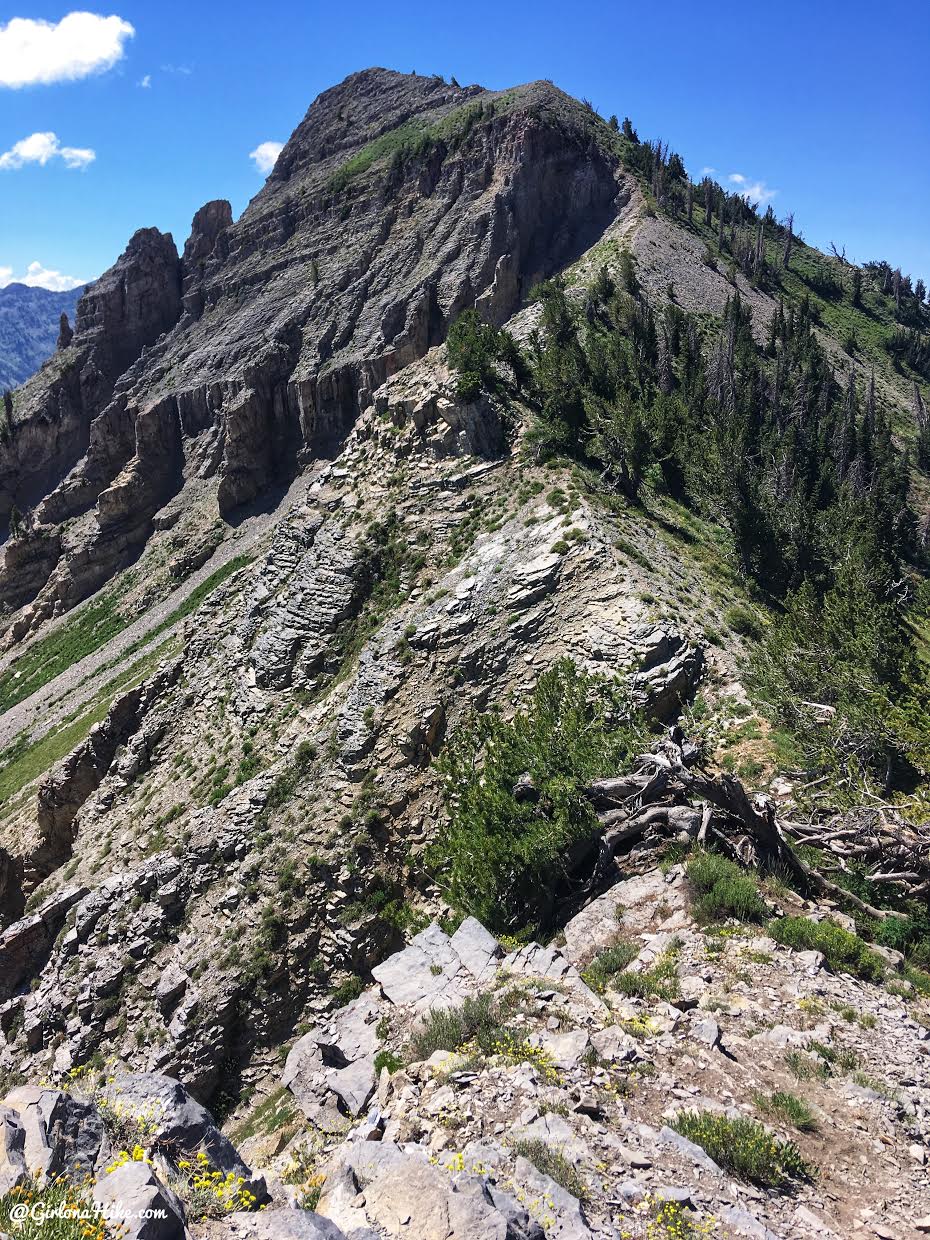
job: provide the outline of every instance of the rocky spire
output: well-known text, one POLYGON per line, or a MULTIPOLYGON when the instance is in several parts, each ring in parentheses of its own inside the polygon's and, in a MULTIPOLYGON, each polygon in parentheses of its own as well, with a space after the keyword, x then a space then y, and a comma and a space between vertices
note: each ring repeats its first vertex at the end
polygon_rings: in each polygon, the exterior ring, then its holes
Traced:
POLYGON ((193 218, 190 235, 185 245, 181 261, 182 281, 182 300, 184 309, 195 318, 199 318, 203 310, 202 283, 208 260, 214 256, 220 260, 225 257, 226 250, 222 244, 226 231, 232 225, 232 212, 230 203, 226 200, 214 200, 207 203, 198 210, 193 218))
POLYGON ((60 319, 60 328, 56 346, 59 351, 69 346, 73 337, 73 330, 70 325, 68 317, 66 313, 62 312, 60 319))

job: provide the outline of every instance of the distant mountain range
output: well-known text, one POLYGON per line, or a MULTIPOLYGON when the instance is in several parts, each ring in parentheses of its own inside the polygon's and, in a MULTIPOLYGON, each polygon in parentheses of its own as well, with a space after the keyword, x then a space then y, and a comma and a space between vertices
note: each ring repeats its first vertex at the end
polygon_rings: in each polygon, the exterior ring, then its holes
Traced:
POLYGON ((56 349, 61 312, 66 312, 73 327, 76 305, 84 291, 85 284, 67 292, 56 292, 16 283, 0 288, 0 391, 16 387, 27 380, 56 349))

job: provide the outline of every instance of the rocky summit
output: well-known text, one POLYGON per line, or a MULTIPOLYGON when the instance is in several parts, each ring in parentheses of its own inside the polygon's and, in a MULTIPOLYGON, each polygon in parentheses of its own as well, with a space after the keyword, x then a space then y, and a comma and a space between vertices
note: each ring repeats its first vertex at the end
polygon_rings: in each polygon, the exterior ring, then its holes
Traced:
POLYGON ((693 182, 678 155, 542 81, 500 91, 369 68, 317 97, 238 220, 225 200, 203 205, 184 244, 149 226, 81 297, 46 364, 4 399, 0 450, 0 1233, 16 1236, 21 1203, 82 1204, 99 1239, 566 1240, 716 1236, 784 1240, 930 1235, 930 846, 926 704, 930 313, 923 284, 879 261, 860 267, 807 246, 793 224, 707 178, 693 182))

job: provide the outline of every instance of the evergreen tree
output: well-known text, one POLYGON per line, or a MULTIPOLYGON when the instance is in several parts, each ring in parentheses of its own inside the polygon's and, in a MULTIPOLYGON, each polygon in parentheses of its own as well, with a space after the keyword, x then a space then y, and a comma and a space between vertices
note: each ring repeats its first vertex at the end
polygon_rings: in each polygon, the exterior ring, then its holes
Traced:
POLYGON ((789 269, 793 240, 793 230, 794 214, 790 212, 786 218, 785 227, 785 233, 786 231, 782 260, 783 269, 789 269))

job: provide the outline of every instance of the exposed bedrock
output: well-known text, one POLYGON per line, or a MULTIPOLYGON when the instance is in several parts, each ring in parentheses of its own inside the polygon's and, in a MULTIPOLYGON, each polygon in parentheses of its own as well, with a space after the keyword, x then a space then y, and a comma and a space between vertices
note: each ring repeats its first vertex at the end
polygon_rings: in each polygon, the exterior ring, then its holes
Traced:
POLYGON ((34 378, 15 393, 13 434, 0 450, 0 512, 5 520, 13 501, 21 508, 32 506, 48 492, 88 448, 91 421, 108 403, 117 379, 138 356, 176 323, 181 311, 179 258, 171 236, 150 228, 138 230, 117 262, 79 300, 73 335, 34 378))
MULTIPOLYGON (((138 734, 153 707, 178 678, 182 663, 178 660, 164 666, 151 678, 116 699, 104 720, 92 728, 86 739, 70 754, 55 766, 39 786, 37 797, 37 841, 27 854, 11 863, 20 873, 23 888, 30 889, 70 857, 76 815, 109 771, 117 752, 138 734)), ((8 891, 0 905, 0 923, 16 915, 20 892, 8 891)), ((137 747, 146 748, 152 741, 152 733, 140 737, 137 747)))
POLYGON ((197 212, 180 261, 171 239, 150 228, 135 234, 124 256, 80 301, 73 344, 56 356, 65 377, 46 384, 45 403, 68 395, 67 412, 54 423, 60 447, 33 444, 33 456, 51 463, 34 480, 40 522, 54 526, 96 508, 96 528, 83 529, 54 563, 51 543, 22 554, 22 581, 13 589, 0 572, 0 596, 7 590, 11 606, 34 605, 10 626, 13 639, 85 598, 140 553, 151 532, 154 513, 191 478, 215 477, 218 514, 226 517, 340 442, 386 380, 442 342, 450 324, 465 307, 477 306, 486 319, 501 323, 522 303, 531 287, 586 249, 612 220, 629 191, 616 159, 597 146, 585 111, 549 83, 534 83, 504 97, 384 70, 370 70, 317 99, 285 148, 272 177, 235 224, 226 201, 209 202, 197 212), (410 124, 421 137, 397 159, 368 158, 373 144, 399 125, 410 124), (92 398, 80 394, 96 374, 92 398))

